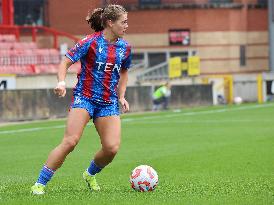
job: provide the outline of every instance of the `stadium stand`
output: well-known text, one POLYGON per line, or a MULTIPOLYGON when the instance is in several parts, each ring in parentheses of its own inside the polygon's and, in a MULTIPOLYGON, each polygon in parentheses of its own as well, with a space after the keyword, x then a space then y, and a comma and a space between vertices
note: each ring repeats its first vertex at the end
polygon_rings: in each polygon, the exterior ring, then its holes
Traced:
MULTIPOLYGON (((16 74, 25 75, 42 74, 57 73, 59 62, 60 64, 61 58, 60 53, 58 49, 52 48, 38 48, 37 43, 33 42, 19 42, 14 34, 0 34, 0 74, 16 74)), ((70 72, 77 72, 80 67, 79 63, 70 67, 70 72)))

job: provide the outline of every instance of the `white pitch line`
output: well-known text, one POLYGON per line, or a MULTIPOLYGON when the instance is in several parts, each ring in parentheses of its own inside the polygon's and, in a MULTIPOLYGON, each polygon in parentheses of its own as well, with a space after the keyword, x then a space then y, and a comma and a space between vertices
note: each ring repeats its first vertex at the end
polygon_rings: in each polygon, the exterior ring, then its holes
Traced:
MULTIPOLYGON (((246 110, 257 108, 261 108, 273 106, 272 104, 266 104, 264 105, 244 106, 236 108, 225 108, 207 111, 199 111, 195 112, 181 113, 177 112, 173 114, 162 115, 152 116, 137 118, 130 118, 124 119, 121 121, 126 122, 139 121, 162 118, 170 118, 180 116, 190 116, 204 114, 210 114, 221 113, 229 111, 246 110)), ((0 131, 0 135, 7 134, 11 134, 25 132, 29 132, 45 130, 52 129, 58 129, 63 128, 66 126, 64 125, 57 125, 59 126, 42 127, 30 128, 14 130, 0 131)), ((89 124, 87 125, 91 125, 93 124, 89 124)))
POLYGON ((56 129, 63 128, 66 126, 64 125, 60 125, 58 126, 42 127, 30 128, 22 129, 14 130, 0 131, 0 135, 3 134, 11 134, 15 133, 28 132, 37 131, 51 129, 56 129))
POLYGON ((127 121, 125 122, 130 121, 149 120, 153 119, 164 118, 171 118, 181 116, 189 116, 205 114, 212 114, 221 113, 229 111, 247 110, 258 108, 271 107, 271 106, 274 107, 274 105, 272 104, 265 104, 263 105, 243 106, 242 107, 226 108, 218 109, 214 110, 204 111, 191 112, 181 113, 177 111, 176 113, 164 115, 151 116, 138 118, 129 118, 123 120, 127 121))
POLYGON ((154 121, 156 120, 148 122, 146 121, 128 121, 128 123, 134 122, 132 123, 137 124, 164 124, 172 122, 172 124, 191 124, 198 123, 209 124, 213 124, 218 123, 216 124, 225 123, 240 123, 255 122, 272 123, 273 123, 273 120, 194 120, 172 121, 168 120, 170 121, 165 120, 161 121, 154 121))

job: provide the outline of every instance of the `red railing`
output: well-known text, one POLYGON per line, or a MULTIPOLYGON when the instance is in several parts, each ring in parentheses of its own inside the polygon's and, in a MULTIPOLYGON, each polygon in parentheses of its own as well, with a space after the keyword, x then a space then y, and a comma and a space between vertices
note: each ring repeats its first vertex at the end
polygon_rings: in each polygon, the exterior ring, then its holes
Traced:
POLYGON ((56 49, 58 48, 58 39, 60 36, 69 38, 71 40, 75 43, 80 39, 70 34, 64 32, 58 31, 54 29, 42 26, 14 26, 0 25, 0 35, 3 34, 11 34, 15 35, 17 40, 20 41, 20 36, 24 34, 25 35, 31 35, 32 37, 32 41, 35 42, 36 42, 37 38, 37 35, 52 35, 53 39, 53 43, 52 47, 56 49))

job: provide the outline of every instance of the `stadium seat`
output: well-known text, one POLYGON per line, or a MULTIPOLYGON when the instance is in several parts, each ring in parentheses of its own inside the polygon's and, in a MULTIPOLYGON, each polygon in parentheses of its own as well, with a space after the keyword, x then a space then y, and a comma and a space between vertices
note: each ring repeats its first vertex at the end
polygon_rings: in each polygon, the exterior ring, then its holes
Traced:
MULTIPOLYGON (((22 74, 22 75, 26 74, 51 73, 57 73, 58 67, 61 60, 59 51, 56 49, 39 49, 35 42, 17 42, 15 35, 0 35, 0 74, 6 73, 11 74, 22 74)), ((76 68, 72 70, 77 70, 76 68)))
POLYGON ((18 66, 20 65, 10 66, 12 65, 4 66, 0 65, 0 74, 20 74, 24 75, 29 74, 35 74, 35 71, 33 65, 27 65, 21 66, 23 65, 18 66))
POLYGON ((15 35, 5 34, 4 35, 0 35, 0 42, 15 42, 16 40, 16 39, 15 35))
POLYGON ((53 64, 49 64, 45 65, 43 64, 39 64, 41 65, 36 65, 35 68, 36 73, 57 73, 58 69, 58 66, 60 65, 53 64))

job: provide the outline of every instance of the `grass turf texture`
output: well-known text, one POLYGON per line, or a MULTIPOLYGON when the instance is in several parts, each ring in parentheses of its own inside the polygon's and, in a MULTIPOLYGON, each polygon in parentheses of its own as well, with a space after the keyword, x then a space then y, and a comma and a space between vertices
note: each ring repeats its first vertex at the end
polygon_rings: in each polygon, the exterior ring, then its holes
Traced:
POLYGON ((49 153, 61 140, 64 130, 65 120, 34 122, 0 127, 0 204, 145 204, 274 204, 274 105, 269 103, 264 105, 250 105, 219 107, 197 108, 155 113, 122 115, 122 146, 114 161, 96 177, 102 189, 99 193, 90 193, 82 179, 82 173, 88 166, 91 158, 100 145, 99 139, 94 127, 90 125, 86 127, 82 139, 75 149, 67 158, 63 166, 56 173, 52 180, 48 185, 44 196, 31 196, 30 188, 37 179, 39 172, 49 153), (140 193, 132 190, 128 181, 131 170, 141 164, 149 164, 159 173, 159 185, 153 193, 140 193))

